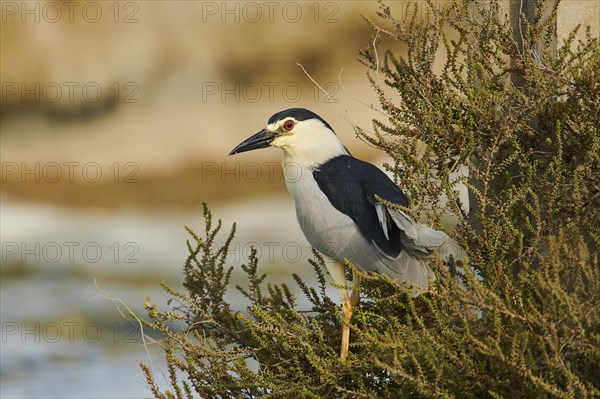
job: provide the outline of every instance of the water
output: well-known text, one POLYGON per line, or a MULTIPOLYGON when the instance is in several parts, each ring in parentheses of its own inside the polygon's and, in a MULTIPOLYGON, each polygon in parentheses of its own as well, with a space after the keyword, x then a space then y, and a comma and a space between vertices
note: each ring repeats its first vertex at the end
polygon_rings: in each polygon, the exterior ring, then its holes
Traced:
MULTIPOLYGON (((126 398, 151 396, 138 363, 151 363, 162 390, 169 386, 159 371, 164 368, 163 352, 157 345, 143 346, 138 327, 134 320, 123 318, 118 308, 126 314, 123 304, 102 297, 103 291, 120 300, 140 316, 146 315, 142 305, 147 297, 165 310, 167 297, 158 284, 162 279, 177 289, 181 287, 182 269, 187 253, 185 241, 189 236, 182 226, 188 224, 200 234, 203 230, 202 210, 181 214, 136 214, 131 212, 111 213, 80 211, 36 204, 21 204, 2 197, 1 215, 2 257, 0 292, 2 335, 0 358, 1 398, 126 398)), ((219 207, 214 210, 215 218, 224 217, 224 239, 233 219, 239 222, 238 235, 234 242, 229 258, 236 267, 233 284, 243 283, 243 275, 237 266, 247 260, 251 242, 260 249, 260 269, 272 276, 269 281, 291 281, 292 271, 311 278, 312 273, 307 261, 310 251, 295 221, 294 210, 290 199, 276 197, 219 207), (293 269, 281 268, 283 264, 292 265, 293 269)), ((228 296, 235 308, 243 309, 244 303, 232 287, 228 296)))

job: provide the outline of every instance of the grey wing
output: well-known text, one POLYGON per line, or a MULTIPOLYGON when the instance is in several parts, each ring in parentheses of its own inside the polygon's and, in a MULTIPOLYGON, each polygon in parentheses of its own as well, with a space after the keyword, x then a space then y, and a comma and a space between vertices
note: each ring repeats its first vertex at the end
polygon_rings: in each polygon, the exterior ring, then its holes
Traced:
POLYGON ((446 233, 432 229, 425 225, 417 223, 407 214, 399 210, 387 207, 381 204, 377 204, 377 213, 380 225, 386 236, 392 222, 400 230, 400 241, 402 250, 395 258, 388 255, 373 242, 381 258, 377 271, 404 282, 411 287, 413 298, 428 290, 429 280, 435 281, 436 278, 425 259, 433 256, 435 250, 439 250, 445 244, 452 241, 446 233))
POLYGON ((413 256, 420 258, 426 258, 431 256, 435 250, 441 247, 449 240, 449 236, 445 233, 431 228, 425 225, 416 223, 410 216, 403 212, 395 209, 386 208, 392 219, 401 231, 401 242, 403 249, 413 256))
POLYGON ((381 171, 372 165, 348 156, 343 156, 332 159, 321 166, 312 173, 320 189, 336 209, 353 220, 365 241, 359 239, 349 245, 354 247, 349 251, 353 256, 349 260, 366 270, 379 272, 413 287, 413 295, 416 296, 428 290, 428 279, 436 279, 424 259, 429 257, 449 238, 446 234, 417 223, 405 213, 386 206, 377 200, 378 197, 397 205, 408 206, 408 200, 402 191, 381 171), (371 248, 367 248, 360 242, 370 243, 371 248))

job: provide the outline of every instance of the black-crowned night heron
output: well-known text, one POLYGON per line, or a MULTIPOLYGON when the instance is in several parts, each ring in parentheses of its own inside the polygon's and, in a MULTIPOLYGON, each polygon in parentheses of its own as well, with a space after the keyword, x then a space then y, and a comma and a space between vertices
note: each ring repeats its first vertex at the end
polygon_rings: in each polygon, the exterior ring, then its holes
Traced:
POLYGON ((428 279, 436 279, 424 259, 433 256, 434 250, 450 239, 446 234, 417 223, 404 212, 384 205, 379 199, 408 208, 408 198, 389 178, 384 172, 371 164, 354 158, 340 141, 329 124, 316 114, 306 109, 294 108, 278 112, 270 118, 266 127, 241 143, 231 151, 230 155, 270 146, 281 148, 284 152, 283 163, 284 171, 293 168, 294 173, 285 174, 287 188, 295 203, 297 217, 301 228, 306 238, 315 249, 337 262, 327 263, 327 268, 340 292, 344 317, 341 348, 341 357, 344 361, 348 355, 349 335, 349 325, 353 307, 359 302, 360 276, 353 272, 352 294, 348 292, 344 270, 346 260, 362 271, 381 273, 409 286, 414 297, 428 290, 428 279))

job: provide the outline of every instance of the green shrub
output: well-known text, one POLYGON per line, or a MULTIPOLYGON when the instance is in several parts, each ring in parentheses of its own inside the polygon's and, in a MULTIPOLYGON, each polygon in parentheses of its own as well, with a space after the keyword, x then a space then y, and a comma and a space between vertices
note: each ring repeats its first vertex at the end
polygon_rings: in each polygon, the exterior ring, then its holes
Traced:
POLYGON ((225 259, 234 231, 224 246, 213 245, 221 224, 214 227, 210 212, 205 208, 206 230, 201 238, 190 231, 194 239, 184 270, 186 293, 165 288, 179 305, 168 312, 149 305, 150 326, 162 332, 172 389, 161 393, 148 366, 141 365, 155 397, 271 398, 405 398, 583 398, 600 397, 600 276, 597 247, 600 236, 598 220, 600 137, 600 43, 587 32, 583 41, 575 41, 575 33, 562 43, 553 43, 556 8, 538 13, 547 17, 521 20, 522 42, 495 2, 478 9, 479 2, 463 0, 430 14, 430 18, 397 20, 386 6, 381 4, 380 21, 371 23, 374 39, 406 44, 408 54, 401 56, 389 50, 377 55, 371 44, 361 54, 386 119, 373 124, 373 133, 356 128, 361 138, 391 155, 396 163, 390 167, 411 200, 415 213, 424 213, 432 224, 439 224, 443 210, 438 201, 443 193, 450 199, 445 207, 459 216, 459 226, 453 234, 469 256, 469 262, 458 264, 465 272, 451 275, 439 258, 430 264, 440 278, 431 291, 414 299, 383 276, 366 276, 361 292, 362 301, 353 314, 350 353, 346 364, 338 359, 342 315, 337 300, 326 295, 327 279, 322 257, 315 253, 312 263, 319 284, 315 287, 307 286, 298 276, 294 278, 311 305, 300 310, 288 286, 266 284, 254 252, 246 267, 247 287, 238 287, 248 301, 245 312, 234 312, 224 297, 232 270, 225 259), (461 210, 457 185, 466 184, 471 191, 469 216, 461 210), (441 72, 434 73, 436 54, 445 58, 441 72), (467 165, 469 177, 452 175, 460 165, 467 165), (173 320, 185 324, 184 330, 173 327, 173 320))

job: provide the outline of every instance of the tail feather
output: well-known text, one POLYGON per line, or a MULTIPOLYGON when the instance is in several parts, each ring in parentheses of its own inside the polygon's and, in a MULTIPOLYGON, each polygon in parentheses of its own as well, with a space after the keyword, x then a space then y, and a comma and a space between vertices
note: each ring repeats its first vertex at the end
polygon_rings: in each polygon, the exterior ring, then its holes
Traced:
POLYGON ((392 218, 401 231, 401 242, 402 246, 409 254, 419 258, 430 257, 435 249, 439 249, 443 245, 451 239, 446 233, 428 227, 428 226, 416 223, 412 218, 403 212, 393 209, 388 209, 392 218))
MULTIPOLYGON (((402 250, 396 258, 392 258, 388 256, 382 257, 376 267, 376 271, 386 275, 394 279, 410 288, 412 296, 416 297, 428 291, 429 280, 435 281, 436 277, 424 259, 415 257, 402 250)), ((384 254, 375 243, 374 244, 380 253, 384 254)))
MULTIPOLYGON (((443 260, 448 261, 452 258, 460 259, 466 256, 458 243, 443 232, 431 228, 425 225, 416 223, 410 216, 403 212, 388 208, 391 218, 401 231, 401 240, 402 250, 396 258, 385 256, 382 260, 381 272, 404 283, 411 288, 412 296, 416 297, 428 291, 429 280, 436 281, 435 276, 425 259, 434 256, 436 250, 443 260)), ((385 253, 377 248, 381 254, 385 253)))

